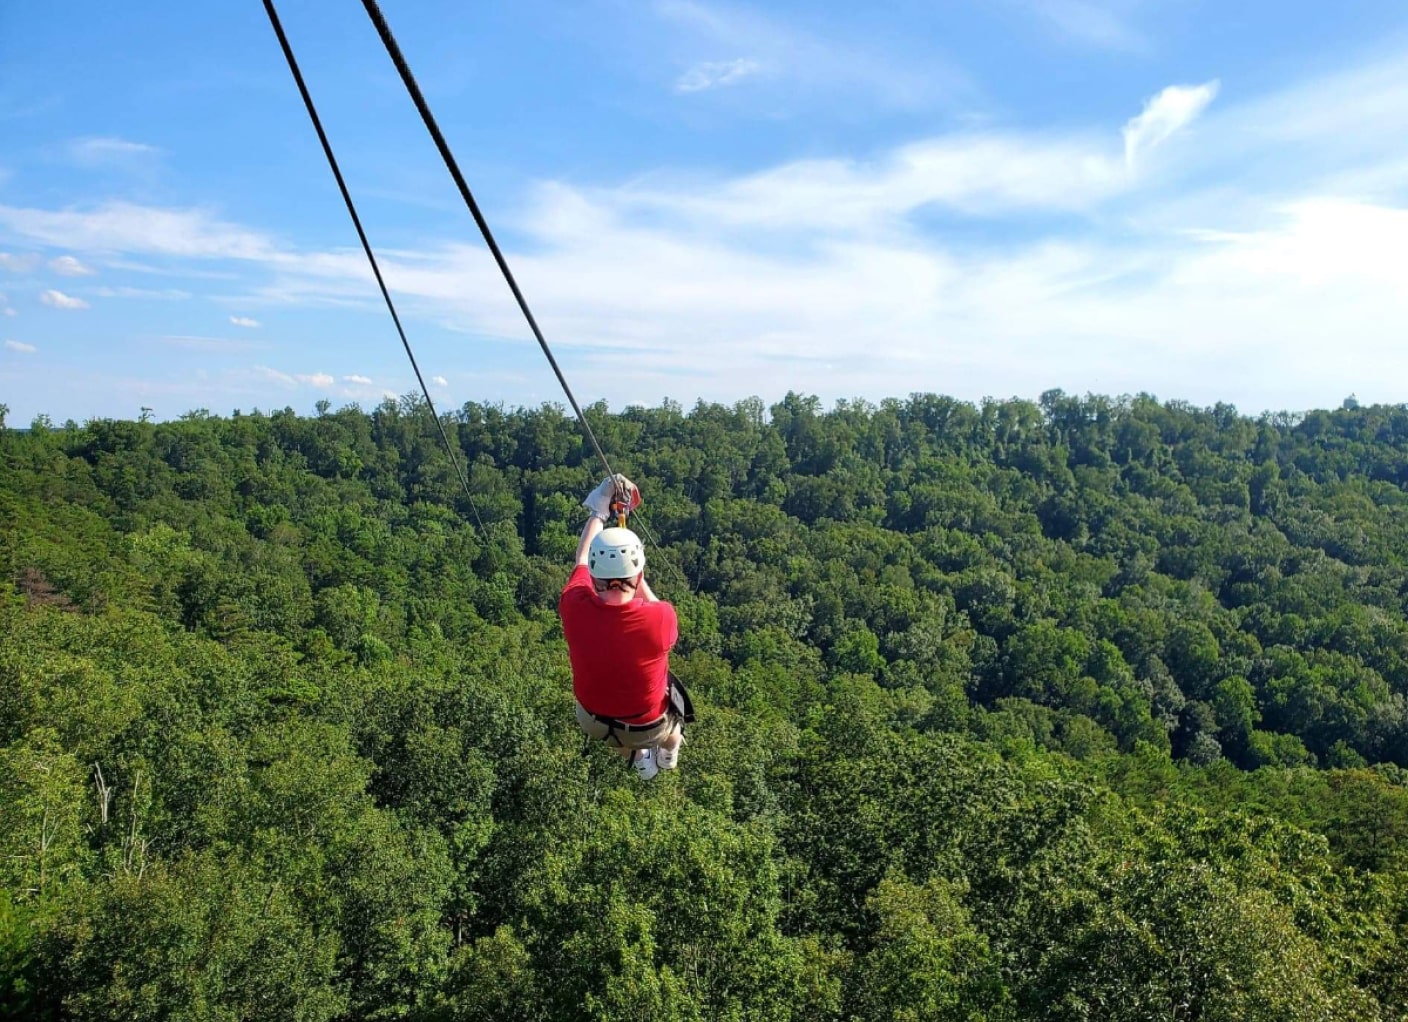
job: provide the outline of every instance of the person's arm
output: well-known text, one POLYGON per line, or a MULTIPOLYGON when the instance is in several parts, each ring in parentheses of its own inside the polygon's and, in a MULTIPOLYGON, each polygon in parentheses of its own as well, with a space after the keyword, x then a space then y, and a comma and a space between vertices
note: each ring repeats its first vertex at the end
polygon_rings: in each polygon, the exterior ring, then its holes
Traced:
POLYGON ((673 648, 678 639, 678 616, 673 605, 666 601, 656 601, 660 609, 659 621, 660 633, 660 640, 663 648, 668 650, 673 648))
POLYGON ((582 530, 576 555, 575 564, 579 566, 586 566, 588 562, 591 542, 604 528, 604 524, 600 518, 593 514, 587 521, 582 530))
POLYGON ((644 600, 651 603, 660 602, 658 596, 656 596, 646 580, 642 572, 639 589, 644 600))

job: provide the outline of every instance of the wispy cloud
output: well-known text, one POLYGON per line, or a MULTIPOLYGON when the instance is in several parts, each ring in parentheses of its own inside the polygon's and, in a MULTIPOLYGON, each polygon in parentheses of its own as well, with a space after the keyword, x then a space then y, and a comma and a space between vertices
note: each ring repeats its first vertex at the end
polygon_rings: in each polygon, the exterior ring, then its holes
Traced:
POLYGON ((253 318, 242 316, 230 316, 230 323, 236 326, 253 329, 261 327, 261 323, 253 318))
POLYGON ((860 37, 829 39, 792 22, 741 5, 690 0, 657 0, 654 9, 659 17, 685 33, 677 45, 691 69, 675 83, 678 91, 687 92, 728 84, 766 72, 767 79, 781 88, 792 87, 791 102, 813 102, 861 93, 887 106, 906 108, 930 108, 954 97, 971 95, 974 85, 955 63, 931 51, 921 59, 904 59, 892 38, 870 42, 860 37), (749 57, 727 61, 716 60, 720 50, 726 53, 747 53, 749 57))
POLYGON ((762 69, 762 65, 753 59, 739 58, 734 60, 718 62, 707 61, 698 63, 682 74, 675 84, 675 91, 682 93, 693 93, 733 85, 759 73, 762 69))
POLYGON ((1248 168, 1263 168, 1269 185, 1323 180, 1362 194, 1358 181, 1373 181, 1371 190, 1389 195, 1403 194, 1403 164, 1408 155, 1408 48, 1383 59, 1337 72, 1317 75, 1280 91, 1209 110, 1199 131, 1204 140, 1194 151, 1202 167, 1212 166, 1231 177, 1248 168))
POLYGON ((91 289, 91 293, 98 297, 109 298, 127 298, 151 300, 168 300, 175 301, 191 299, 192 295, 189 291, 174 288, 162 289, 151 289, 126 286, 102 286, 91 289))
POLYGON ((187 335, 165 335, 151 339, 159 344, 188 350, 208 352, 241 352, 266 348, 267 345, 234 339, 187 335))
POLYGON ((198 259, 227 259, 274 262, 285 254, 270 235, 223 221, 201 209, 173 209, 138 205, 125 202, 112 202, 87 210, 72 209, 53 211, 0 205, 0 225, 41 245, 72 248, 85 253, 110 253, 147 254, 198 259))
POLYGON ((52 271, 62 276, 89 276, 95 274, 95 271, 73 256, 65 255, 50 260, 49 267, 52 271))
MULTIPOLYGON (((634 208, 670 218, 770 230, 816 229, 849 230, 882 228, 927 207, 942 207, 980 216, 1026 210, 1079 210, 1126 189, 1131 182, 1112 144, 1077 136, 1046 138, 995 133, 949 136, 904 146, 870 162, 822 158, 787 164, 752 175, 718 183, 674 182, 662 187, 635 187, 608 194, 604 200, 622 210, 634 208)), ((574 216, 565 206, 579 200, 577 192, 546 190, 541 197, 552 217, 574 216)))
POLYGON ((251 372, 256 377, 289 388, 293 388, 302 385, 323 389, 333 386, 337 381, 332 375, 321 372, 302 374, 292 374, 263 365, 255 365, 251 372))
POLYGON ((1058 32, 1064 39, 1094 47, 1124 51, 1141 51, 1147 48, 1148 42, 1144 35, 1135 28, 1131 20, 1133 0, 1018 0, 1024 9, 1037 16, 1058 32))
POLYGON ((342 378, 344 382, 362 386, 370 386, 373 382, 371 378, 361 375, 354 374, 352 375, 347 375, 342 378))
POLYGON ((252 371, 254 375, 263 379, 289 387, 295 386, 297 382, 293 375, 261 365, 255 365, 252 371))
POLYGON ((14 340, 4 340, 4 348, 20 353, 27 354, 33 354, 37 352, 37 348, 34 345, 14 340))
POLYGON ((9 306, 8 298, 5 294, 0 294, 0 315, 13 316, 17 315, 16 310, 9 306))
POLYGON ((54 308, 70 310, 86 309, 90 307, 88 302, 80 298, 74 297, 57 290, 44 290, 40 295, 40 300, 44 305, 54 308))
POLYGON ((1139 158, 1164 142, 1198 118, 1217 95, 1221 83, 1215 80, 1196 86, 1169 86, 1148 101, 1142 113, 1128 122, 1124 129, 1125 159, 1127 167, 1133 171, 1139 158))
POLYGON ((33 269, 38 263, 38 257, 31 254, 17 254, 5 252, 0 252, 0 268, 14 273, 26 273, 33 269))
POLYGON ((240 279, 239 273, 232 269, 217 269, 195 265, 187 260, 182 260, 176 267, 145 262, 132 259, 116 257, 109 252, 104 259, 104 268, 115 271, 121 270, 146 275, 167 276, 175 272, 186 278, 211 280, 232 281, 240 279))
POLYGON ((63 103, 62 93, 54 93, 36 100, 22 100, 0 99, 0 121, 28 119, 60 108, 63 103))
POLYGON ((156 155, 161 151, 149 145, 111 137, 89 137, 71 141, 66 149, 70 159, 84 167, 113 166, 130 166, 136 161, 144 160, 156 155))
POLYGON ((431 382, 438 387, 448 387, 448 380, 442 375, 437 375, 432 378, 431 382))

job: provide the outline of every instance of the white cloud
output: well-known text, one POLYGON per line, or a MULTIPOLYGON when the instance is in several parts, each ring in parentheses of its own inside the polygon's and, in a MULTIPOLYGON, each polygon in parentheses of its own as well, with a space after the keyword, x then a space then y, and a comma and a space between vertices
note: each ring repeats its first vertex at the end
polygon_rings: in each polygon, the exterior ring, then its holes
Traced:
POLYGON ((68 145, 68 154, 73 161, 83 166, 90 167, 130 165, 135 162, 157 154, 159 150, 152 146, 116 138, 91 137, 75 140, 68 145))
MULTIPOLYGON (((968 396, 1039 393, 1050 386, 1115 393, 1147 390, 1205 401, 1230 400, 1256 407, 1305 407, 1378 385, 1381 398, 1395 400, 1396 382, 1408 377, 1408 360, 1396 344, 1408 322, 1408 258, 1399 239, 1405 210, 1358 208, 1346 229, 1342 212, 1310 208, 1287 211, 1285 223, 1219 243, 1170 239, 1129 248, 1092 242, 1024 245, 1010 251, 961 255, 922 247, 838 246, 807 267, 767 258, 741 266, 707 258, 694 266, 700 291, 668 294, 674 309, 633 307, 625 290, 603 296, 595 317, 556 294, 550 303, 595 326, 573 372, 576 388, 622 401, 678 392, 681 385, 718 398, 764 388, 810 390, 834 397, 934 390, 968 396), (1356 250, 1377 276, 1362 275, 1344 258, 1356 250), (628 359, 607 345, 633 345, 628 359)), ((642 272, 648 264, 631 259, 626 275, 642 272)), ((669 272, 637 283, 660 286, 669 272)))
POLYGON ((1370 288, 1376 285, 1399 288, 1408 296, 1408 209, 1384 207, 1337 198, 1311 198, 1278 209, 1279 224, 1268 229, 1243 233, 1221 232, 1194 234, 1207 244, 1206 254, 1176 277, 1180 284, 1216 285, 1220 281, 1280 279, 1311 288, 1322 289, 1345 283, 1370 288))
POLYGON ((285 387, 295 387, 300 384, 320 388, 326 388, 331 386, 336 382, 334 377, 328 374, 319 372, 308 374, 291 374, 262 365, 258 365, 253 368, 252 373, 256 378, 279 384, 285 387))
POLYGON ((448 387, 448 380, 442 375, 437 375, 432 378, 431 382, 438 387, 448 387))
POLYGON ((762 71, 762 65, 755 60, 740 58, 731 61, 715 62, 701 62, 696 64, 679 77, 675 84, 675 91, 683 93, 693 93, 735 84, 762 71))
POLYGON ((231 316, 230 319, 231 324, 242 327, 249 328, 259 328, 262 324, 257 320, 243 316, 231 316))
POLYGON ((586 231, 593 225, 579 219, 589 210, 594 217, 648 212, 674 220, 686 218, 701 228, 705 223, 754 230, 872 230, 889 226, 926 207, 936 206, 985 216, 1031 209, 1081 210, 1128 188, 1130 181, 1111 144, 1078 136, 1044 138, 990 133, 944 137, 904 146, 872 162, 829 159, 799 161, 731 181, 708 183, 683 181, 584 196, 564 189, 549 189, 542 194, 540 212, 568 227, 575 216, 586 231), (571 204, 587 203, 574 213, 571 204))
POLYGON ((38 261, 37 257, 32 255, 19 255, 0 251, 0 268, 17 273, 25 273, 34 268, 38 261))
POLYGON ((231 259, 274 263, 288 256, 269 235, 219 220, 206 211, 197 209, 167 209, 122 202, 111 202, 87 211, 71 209, 56 211, 20 208, 0 205, 0 225, 41 245, 72 248, 85 253, 117 252, 201 259, 231 259))
MULTIPOLYGON (((1115 138, 1007 136, 966 147, 954 142, 911 147, 871 164, 804 164, 702 188, 695 182, 585 192, 558 185, 544 190, 528 228, 535 251, 511 257, 550 338, 575 354, 574 387, 620 402, 689 390, 723 398, 769 385, 843 396, 937 390, 965 395, 1038 393, 1050 386, 1232 400, 1258 407, 1301 407, 1369 389, 1364 381, 1408 379, 1408 357, 1392 346, 1408 327, 1408 231, 1401 203, 1346 203, 1324 194, 1289 204, 1239 194, 1203 197, 1196 218, 1150 229, 1136 224, 1167 204, 1168 194, 1128 175, 1115 138), (1057 223, 1045 235, 1026 228, 1003 244, 974 243, 961 231, 915 229, 912 214, 929 204, 1023 223, 1024 209, 1099 209, 1117 199, 1136 227, 1057 223), (1216 234, 1189 234, 1189 224, 1239 224, 1216 234)), ((464 293, 464 280, 493 280, 473 252, 447 249, 429 258, 397 260, 391 270, 397 289, 445 309, 466 328, 492 336, 523 337, 514 309, 487 289, 464 293)))
MULTIPOLYGON (((539 187, 511 230, 524 241, 508 256, 578 392, 620 403, 676 395, 726 398, 796 389, 834 397, 932 390, 974 397, 1046 390, 1140 392, 1263 408, 1320 405, 1356 390, 1362 399, 1401 400, 1408 359, 1400 340, 1408 330, 1408 195, 1365 196, 1344 190, 1345 173, 1392 184, 1391 167, 1408 165, 1408 133, 1384 129, 1408 124, 1408 60, 1398 66, 1356 71, 1276 96, 1208 106, 1216 83, 1164 90, 1127 124, 1058 131, 967 131, 922 140, 868 157, 807 160, 713 180, 659 174, 611 188, 539 187), (1173 139, 1198 117, 1197 146, 1173 139)), ((85 213, 0 209, 0 220, 27 242, 90 251, 72 236, 124 251, 238 262, 247 285, 237 301, 363 302, 371 287, 359 253, 298 251, 271 236, 197 211, 107 206, 85 213)), ((408 317, 515 343, 509 369, 529 376, 503 388, 509 401, 549 395, 552 380, 480 245, 452 244, 383 254, 383 268, 408 317)), ((292 375, 263 367, 240 378, 249 388, 333 385, 327 374, 292 375)), ((372 387, 370 376, 343 376, 342 384, 372 387)))
POLYGON ((1219 82, 1215 80, 1196 86, 1168 86, 1147 103, 1143 112, 1128 122, 1124 129, 1125 157, 1127 167, 1133 171, 1138 159, 1193 122, 1209 105, 1219 90, 1219 82))
POLYGON ((10 350, 26 354, 34 354, 38 349, 33 345, 13 340, 5 340, 4 347, 10 350))
POLYGON ((126 286, 112 287, 104 286, 92 288, 92 293, 98 297, 111 298, 128 298, 158 300, 186 300, 192 297, 190 292, 180 289, 145 289, 126 286))
POLYGON ((296 385, 297 381, 292 375, 261 365, 257 365, 252 369, 255 376, 290 387, 296 385))
POLYGON ((44 305, 55 308, 73 310, 89 308, 89 303, 80 298, 74 297, 57 290, 44 290, 40 295, 40 300, 44 305))
POLYGON ((48 263, 51 270, 63 276, 87 276, 92 275, 96 272, 73 256, 64 255, 53 259, 48 263))

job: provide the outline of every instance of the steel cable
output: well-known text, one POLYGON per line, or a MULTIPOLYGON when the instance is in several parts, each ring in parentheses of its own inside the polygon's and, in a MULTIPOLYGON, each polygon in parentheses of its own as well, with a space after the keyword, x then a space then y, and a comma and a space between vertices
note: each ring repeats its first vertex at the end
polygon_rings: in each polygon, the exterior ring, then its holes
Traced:
POLYGON ((394 304, 322 124, 272 0, 264 0, 265 8, 347 208, 382 295, 453 466, 469 502, 471 510, 482 533, 488 536, 472 496, 468 480, 433 402, 394 304))
POLYGON ((364 6, 460 193, 482 234, 498 266, 571 405, 580 425, 609 476, 614 473, 529 307, 435 119, 378 5, 375 0, 362 0, 364 6))

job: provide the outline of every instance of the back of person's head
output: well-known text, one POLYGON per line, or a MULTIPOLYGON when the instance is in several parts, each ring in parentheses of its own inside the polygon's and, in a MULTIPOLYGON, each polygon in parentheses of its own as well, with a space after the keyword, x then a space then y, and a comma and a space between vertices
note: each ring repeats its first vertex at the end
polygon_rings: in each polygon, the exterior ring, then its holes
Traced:
POLYGON ((628 528, 612 527, 602 530, 591 542, 588 557, 588 567, 592 578, 600 580, 635 580, 644 569, 646 561, 644 548, 638 536, 628 528))

